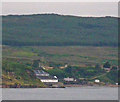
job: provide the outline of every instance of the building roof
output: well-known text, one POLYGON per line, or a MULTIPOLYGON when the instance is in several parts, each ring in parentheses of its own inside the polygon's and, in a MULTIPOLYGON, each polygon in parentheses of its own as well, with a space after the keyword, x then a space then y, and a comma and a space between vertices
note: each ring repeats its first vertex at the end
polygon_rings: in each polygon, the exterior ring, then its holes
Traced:
POLYGON ((57 78, 50 76, 39 76, 37 78, 42 79, 46 79, 55 80, 59 80, 57 78))
POLYGON ((46 72, 42 70, 34 70, 34 71, 37 77, 38 76, 49 76, 49 73, 46 72))
POLYGON ((48 74, 48 73, 42 70, 35 70, 33 71, 37 74, 48 74))
POLYGON ((34 70, 35 73, 38 79, 43 80, 43 79, 54 80, 58 80, 58 78, 53 76, 49 75, 50 74, 42 70, 34 70))

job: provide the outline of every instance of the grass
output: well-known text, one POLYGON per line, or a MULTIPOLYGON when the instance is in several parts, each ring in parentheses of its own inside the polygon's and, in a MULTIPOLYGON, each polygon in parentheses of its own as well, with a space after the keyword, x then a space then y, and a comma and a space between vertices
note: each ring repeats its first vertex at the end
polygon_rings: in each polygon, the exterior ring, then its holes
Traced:
MULTIPOLYGON (((2 58, 3 64, 3 68, 2 66, 3 72, 2 74, 3 78, 3 84, 8 85, 15 85, 15 83, 19 83, 24 86, 25 85, 36 85, 40 87, 45 87, 39 80, 33 77, 33 70, 32 66, 33 60, 39 59, 46 65, 53 64, 60 64, 64 65, 66 63, 74 67, 75 65, 78 69, 79 67, 83 68, 85 74, 89 74, 88 78, 89 77, 91 77, 91 73, 95 73, 91 66, 93 66, 98 63, 99 64, 103 65, 106 61, 108 61, 113 65, 118 65, 118 51, 117 47, 92 47, 74 46, 63 46, 59 47, 55 46, 29 46, 19 47, 3 46, 3 54, 2 58), (8 75, 10 74, 5 72, 14 72, 15 74, 15 76, 11 75, 8 75), (27 71, 28 69, 31 73, 31 75, 27 73, 27 71)), ((64 76, 65 74, 63 70, 59 69, 55 70, 54 68, 53 73, 51 69, 50 73, 54 74, 58 72, 58 76, 64 76)), ((115 83, 105 75, 106 76, 100 76, 99 78, 100 80, 105 79, 102 81, 106 82, 115 83)), ((74 70, 76 71, 72 74, 81 75, 77 77, 82 77, 83 71, 79 70, 79 71, 74 70)))
POLYGON ((44 60, 49 62, 62 63, 67 63, 73 65, 82 65, 89 64, 93 65, 97 63, 102 64, 107 61, 111 62, 111 64, 116 64, 117 66, 118 57, 117 59, 118 54, 118 50, 117 47, 91 47, 75 46, 63 46, 59 47, 55 46, 41 46, 19 47, 14 47, 4 46, 3 51, 3 57, 11 56, 12 57, 18 57, 20 58, 25 57, 23 58, 39 59, 44 60))
POLYGON ((23 47, 12 47, 4 46, 3 51, 3 57, 11 56, 12 57, 21 57, 35 59, 44 59, 45 61, 59 63, 67 63, 73 65, 91 64, 95 64, 97 63, 102 64, 107 61, 111 62, 111 64, 117 64, 117 59, 118 61, 117 55, 118 57, 118 51, 117 47, 91 47, 75 46, 65 46, 60 47, 54 46, 39 46, 23 47))
POLYGON ((27 51, 29 52, 25 51, 16 51, 18 52, 14 52, 13 55, 13 56, 24 57, 31 57, 36 56, 38 55, 34 53, 27 51))
POLYGON ((3 65, 2 70, 3 68, 2 73, 2 80, 3 78, 2 83, 4 85, 11 85, 20 84, 22 86, 29 86, 29 88, 31 84, 32 85, 39 87, 45 87, 45 86, 40 80, 35 77, 33 70, 31 66, 25 65, 21 63, 15 62, 17 61, 9 60, 3 60, 3 65))

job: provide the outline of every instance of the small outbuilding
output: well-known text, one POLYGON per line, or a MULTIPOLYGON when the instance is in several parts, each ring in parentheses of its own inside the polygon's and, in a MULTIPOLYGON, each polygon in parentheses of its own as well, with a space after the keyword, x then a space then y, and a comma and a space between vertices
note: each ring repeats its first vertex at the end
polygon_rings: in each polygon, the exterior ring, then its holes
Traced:
POLYGON ((95 79, 95 83, 99 83, 101 81, 99 79, 95 79))
POLYGON ((70 78, 68 77, 63 79, 65 80, 63 81, 69 81, 67 82, 74 81, 74 78, 70 78))

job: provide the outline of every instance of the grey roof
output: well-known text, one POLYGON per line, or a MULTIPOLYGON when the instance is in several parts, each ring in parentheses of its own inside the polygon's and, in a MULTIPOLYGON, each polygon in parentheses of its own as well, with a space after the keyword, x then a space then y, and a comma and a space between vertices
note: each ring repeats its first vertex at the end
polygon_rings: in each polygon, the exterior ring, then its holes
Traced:
POLYGON ((43 79, 53 79, 51 80, 55 79, 53 80, 58 80, 58 79, 51 76, 39 76, 36 78, 43 79))
POLYGON ((39 74, 35 76, 37 76, 37 78, 42 79, 53 79, 51 80, 55 79, 53 80, 58 80, 58 79, 50 75, 49 75, 50 74, 42 70, 34 70, 35 74, 39 74), (46 75, 47 73, 48 75, 46 75), (43 74, 44 74, 44 75, 43 76, 43 74))
POLYGON ((35 74, 48 74, 48 73, 42 70, 34 70, 35 74))

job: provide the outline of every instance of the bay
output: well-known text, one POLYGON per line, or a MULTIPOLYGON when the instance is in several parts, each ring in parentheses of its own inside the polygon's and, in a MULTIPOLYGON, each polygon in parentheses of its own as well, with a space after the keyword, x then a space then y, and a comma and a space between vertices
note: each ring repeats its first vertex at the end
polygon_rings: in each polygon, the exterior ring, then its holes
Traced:
POLYGON ((2 89, 2 100, 118 100, 118 88, 116 87, 69 87, 65 88, 15 88, 17 89, 13 88, 6 88, 2 89))

